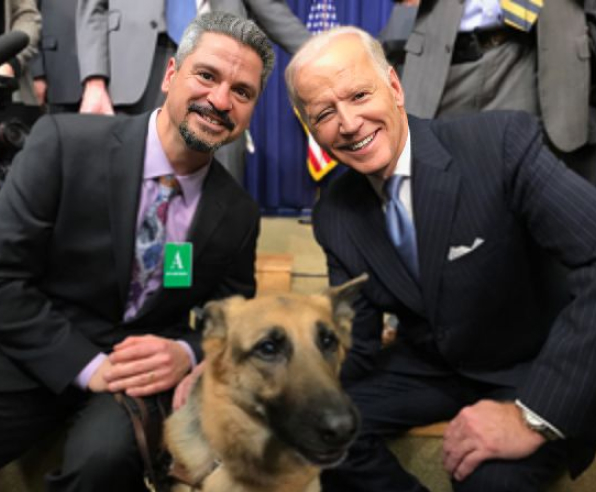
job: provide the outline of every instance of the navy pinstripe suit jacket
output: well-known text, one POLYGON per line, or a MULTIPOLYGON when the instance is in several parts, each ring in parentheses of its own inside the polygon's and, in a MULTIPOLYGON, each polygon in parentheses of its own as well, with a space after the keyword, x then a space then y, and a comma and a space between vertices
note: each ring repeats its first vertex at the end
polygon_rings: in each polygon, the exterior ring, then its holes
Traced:
POLYGON ((335 285, 366 271, 371 276, 356 303, 353 347, 345 369, 346 377, 354 377, 359 370, 370 370, 379 351, 383 312, 395 312, 400 320, 399 342, 386 357, 392 369, 417 373, 452 371, 485 381, 518 386, 519 396, 526 404, 571 437, 594 435, 596 404, 596 189, 566 168, 545 147, 536 119, 520 112, 485 112, 469 117, 446 120, 425 120, 409 117, 412 147, 413 207, 421 272, 418 282, 410 278, 387 235, 381 202, 365 177, 351 170, 336 180, 316 206, 314 216, 315 235, 327 255, 331 283, 335 285), (565 306, 554 306, 546 294, 545 283, 536 260, 545 251, 568 268, 569 301, 565 306), (485 242, 471 252, 452 261, 447 258, 451 247, 472 245, 478 237, 485 242))

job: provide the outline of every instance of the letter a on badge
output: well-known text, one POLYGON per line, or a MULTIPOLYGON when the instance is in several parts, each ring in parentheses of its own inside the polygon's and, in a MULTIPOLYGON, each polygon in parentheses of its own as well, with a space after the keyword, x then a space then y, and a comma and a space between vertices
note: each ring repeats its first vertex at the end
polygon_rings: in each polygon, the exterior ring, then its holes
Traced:
POLYGON ((187 242, 183 243, 165 243, 164 261, 163 284, 164 288, 189 288, 192 284, 192 243, 187 242))

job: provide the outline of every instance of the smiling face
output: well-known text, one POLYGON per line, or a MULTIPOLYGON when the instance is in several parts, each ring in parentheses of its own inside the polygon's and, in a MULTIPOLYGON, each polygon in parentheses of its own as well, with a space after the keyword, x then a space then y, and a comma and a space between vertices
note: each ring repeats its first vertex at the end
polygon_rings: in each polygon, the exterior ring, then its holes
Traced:
POLYGON ((237 138, 247 128, 259 94, 263 64, 258 54, 249 47, 226 35, 217 33, 207 32, 202 35, 194 51, 188 55, 177 69, 173 57, 169 62, 161 89, 168 95, 157 122, 163 131, 166 153, 172 162, 176 162, 176 153, 185 148, 210 155, 222 145, 237 138))
POLYGON ((389 69, 388 77, 384 76, 358 36, 354 34, 346 34, 334 38, 314 56, 297 69, 294 79, 295 90, 303 108, 310 131, 319 144, 339 161, 364 174, 375 174, 382 178, 391 175, 407 139, 407 118, 404 107, 404 94, 394 69, 389 69))

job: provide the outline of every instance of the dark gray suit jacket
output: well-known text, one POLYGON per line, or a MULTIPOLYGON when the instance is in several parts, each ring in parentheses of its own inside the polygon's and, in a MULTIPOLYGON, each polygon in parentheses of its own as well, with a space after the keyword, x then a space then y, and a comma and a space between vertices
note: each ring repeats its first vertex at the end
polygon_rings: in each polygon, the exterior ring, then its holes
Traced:
POLYGON ((82 92, 82 85, 80 79, 76 43, 75 16, 77 0, 37 0, 42 15, 43 21, 41 40, 39 44, 39 54, 31 61, 31 73, 34 78, 44 78, 47 83, 47 90, 46 99, 49 104, 61 105, 66 104, 80 104, 82 92))
POLYGON ((205 180, 202 197, 188 233, 188 240, 194 244, 192 289, 160 289, 129 322, 123 322, 134 253, 136 219, 141 186, 148 118, 146 114, 134 117, 119 116, 67 115, 40 118, 28 139, 24 150, 16 157, 6 183, 0 190, 0 372, 0 390, 16 390, 42 385, 57 393, 63 391, 97 352, 109 350, 114 344, 130 335, 149 333, 189 341, 200 361, 200 334, 188 328, 189 309, 212 299, 237 294, 252 296, 255 290, 254 265, 259 216, 257 205, 215 160, 205 180))
POLYGON ((338 179, 315 207, 314 222, 316 236, 327 255, 331 281, 334 285, 367 271, 370 277, 357 304, 353 349, 348 360, 347 377, 357 377, 360 372, 371 370, 379 352, 383 312, 395 313, 400 321, 398 344, 387 354, 389 367, 411 374, 458 373, 478 380, 517 387, 519 398, 570 437, 595 438, 596 390, 596 189, 563 166, 543 145, 540 130, 533 117, 519 112, 487 112, 458 120, 420 120, 410 116, 413 206, 420 266, 420 281, 414 281, 402 264, 387 234, 381 202, 365 176, 350 171, 338 179), (549 302, 536 260, 540 251, 547 251, 569 268, 568 283, 573 299, 562 311, 549 302), (448 259, 451 247, 472 246, 478 238, 484 241, 477 248, 454 260, 448 259))
MULTIPOLYGON (((581 0, 545 1, 537 22, 537 90, 543 123, 548 137, 560 151, 571 152, 588 142, 589 126, 589 101, 590 59, 586 22, 581 0)), ((418 13, 416 24, 406 46, 407 55, 402 80, 407 99, 407 109, 409 113, 428 118, 435 116, 447 78, 454 44, 463 12, 464 2, 457 0, 422 0, 418 13)))

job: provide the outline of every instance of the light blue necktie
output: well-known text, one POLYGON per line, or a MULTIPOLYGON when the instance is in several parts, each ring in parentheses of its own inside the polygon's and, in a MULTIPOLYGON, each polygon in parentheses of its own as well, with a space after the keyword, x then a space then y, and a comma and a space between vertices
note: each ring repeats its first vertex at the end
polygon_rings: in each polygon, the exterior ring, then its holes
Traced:
POLYGON ((407 211, 403 204, 399 198, 399 191, 404 175, 393 175, 385 184, 385 191, 388 200, 386 206, 386 224, 390 237, 406 267, 415 279, 419 278, 416 238, 414 226, 408 215, 407 211))
POLYGON ((197 11, 196 0, 166 0, 166 16, 167 32, 170 38, 178 45, 182 37, 184 31, 188 25, 197 15, 197 11))

